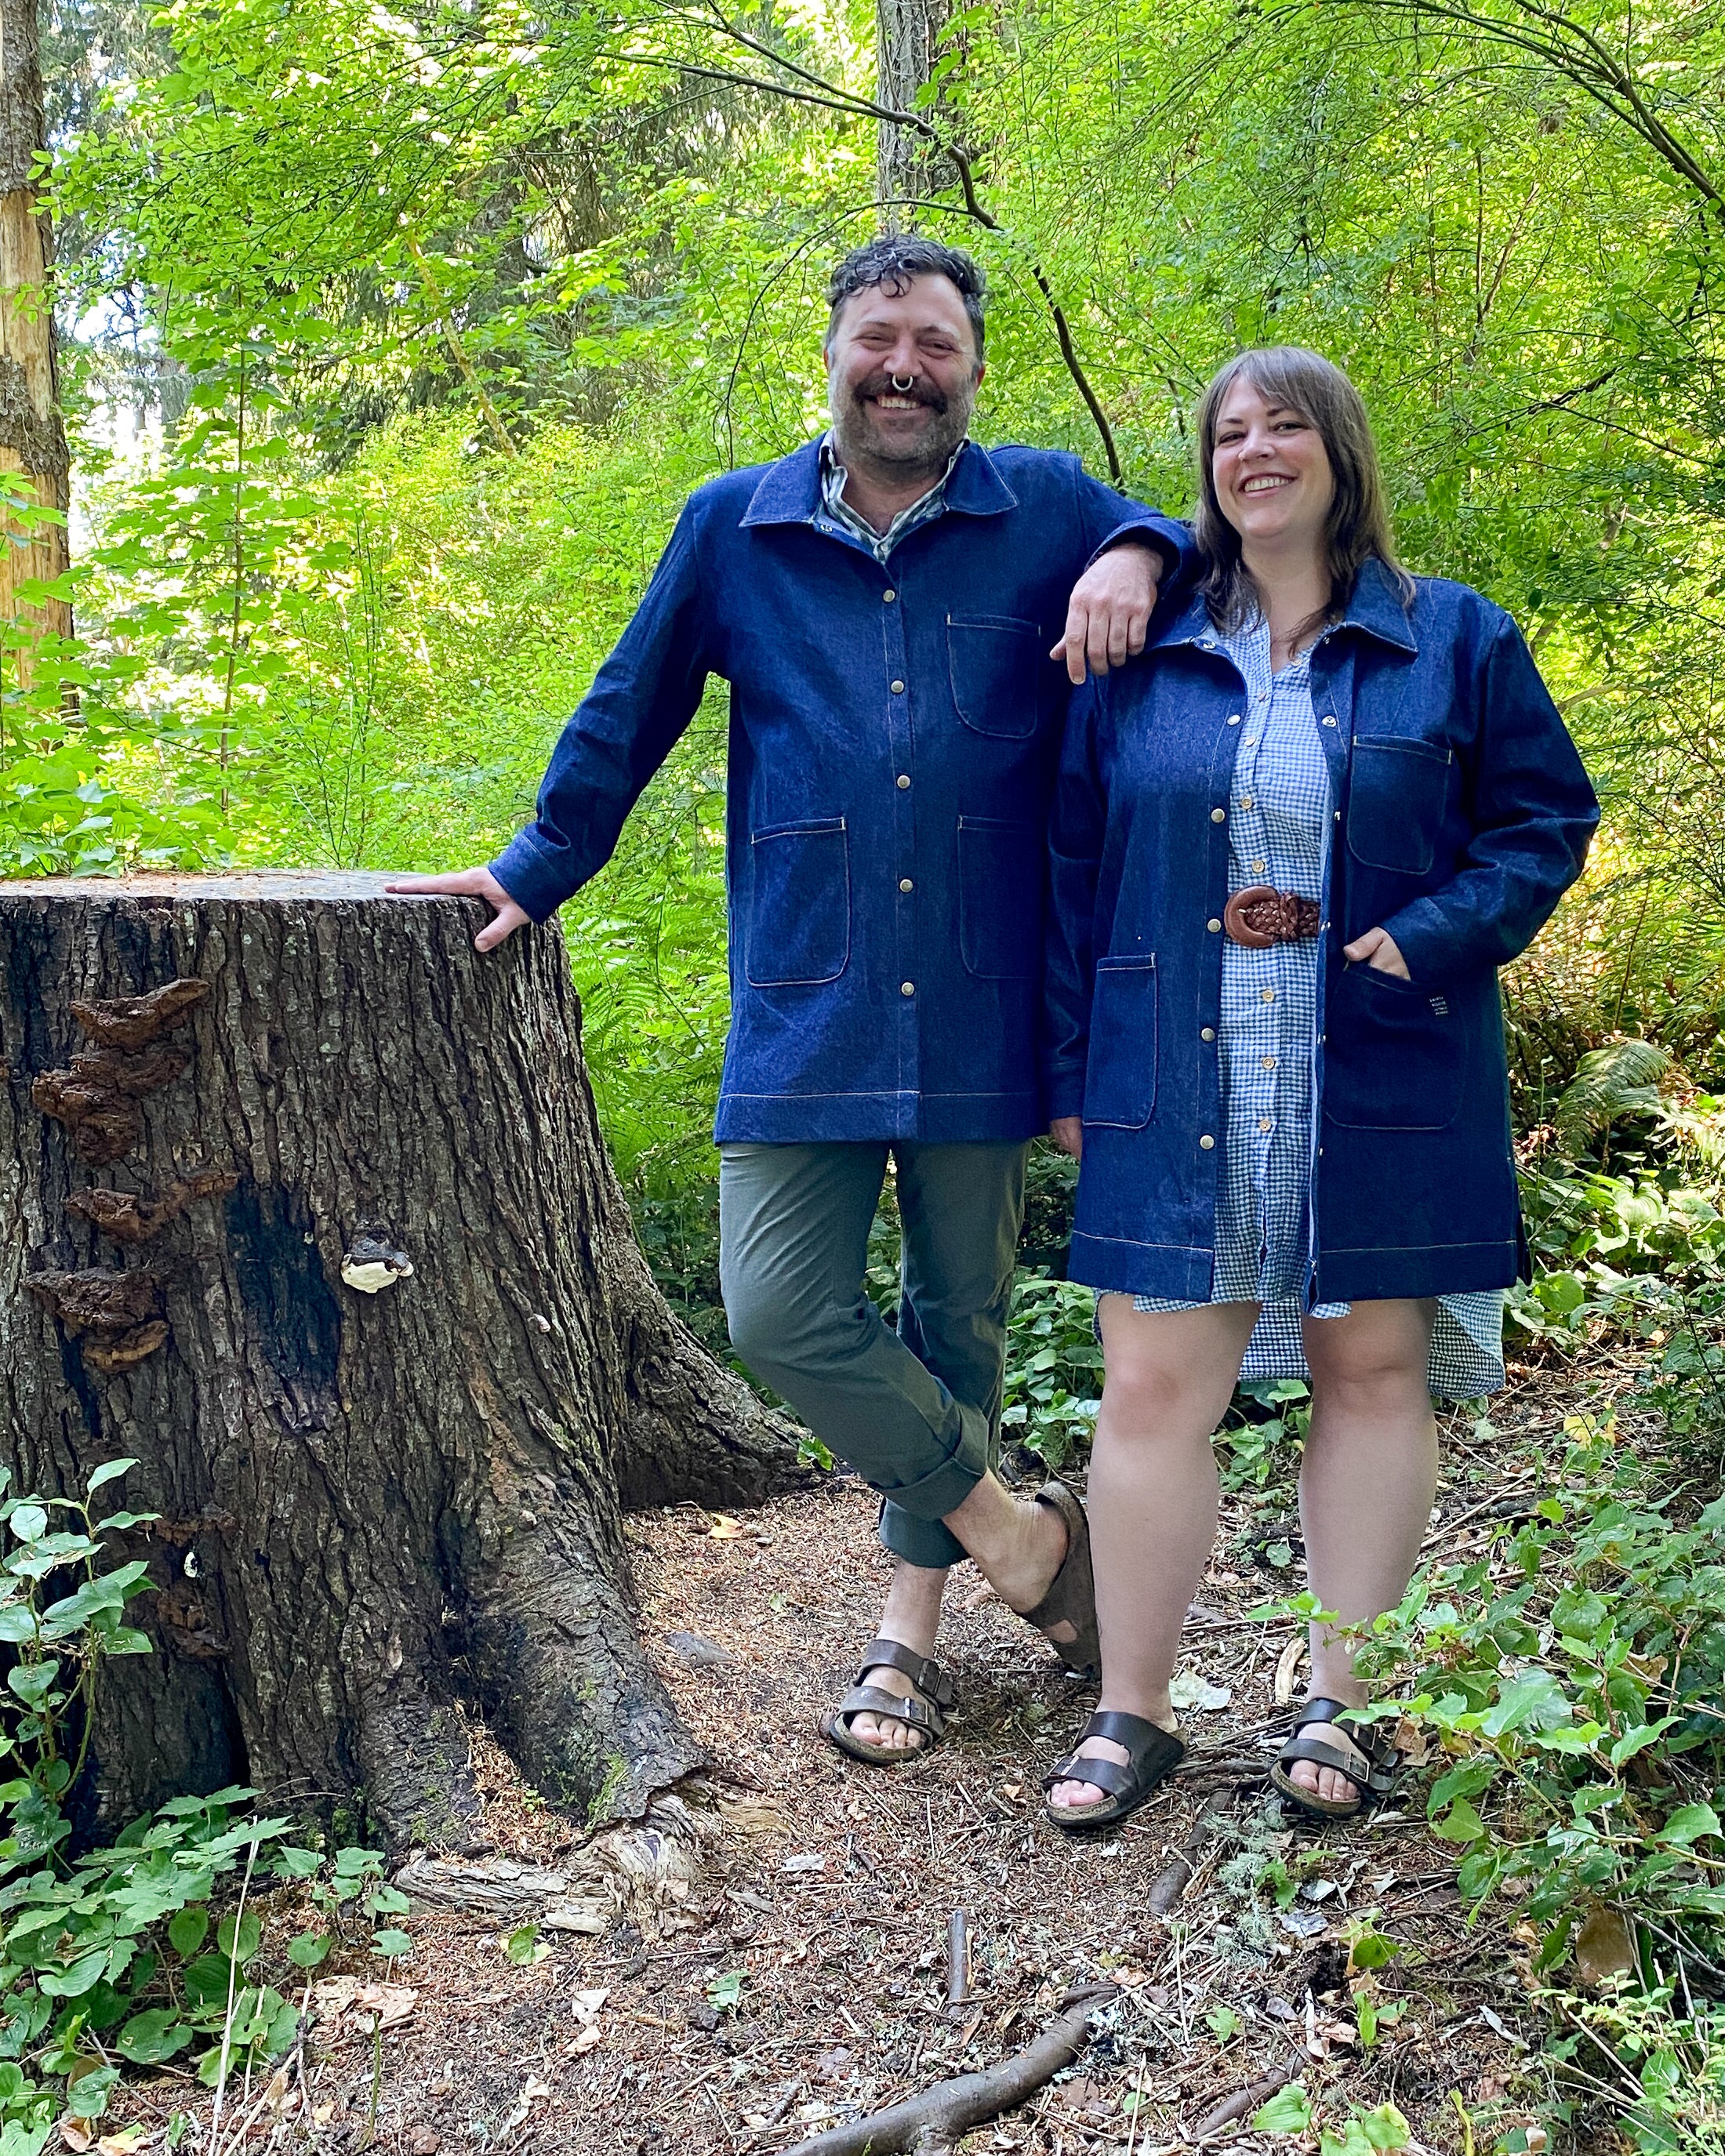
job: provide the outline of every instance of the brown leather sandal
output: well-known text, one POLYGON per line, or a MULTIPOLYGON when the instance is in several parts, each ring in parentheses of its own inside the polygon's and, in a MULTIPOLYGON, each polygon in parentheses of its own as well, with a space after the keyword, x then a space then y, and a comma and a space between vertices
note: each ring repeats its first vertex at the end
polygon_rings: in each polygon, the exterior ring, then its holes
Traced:
POLYGON ((1020 1614, 1046 1637, 1051 1626, 1065 1622, 1074 1626, 1075 1638, 1068 1642, 1050 1638, 1050 1644, 1067 1669, 1080 1676, 1091 1676, 1100 1669, 1101 1657, 1089 1527, 1084 1508, 1076 1494, 1058 1481, 1052 1481, 1036 1494, 1035 1502, 1048 1505, 1059 1512, 1067 1528, 1068 1548, 1061 1565, 1040 1604, 1020 1614))
POLYGON ((1041 1779, 1045 1794, 1065 1780, 1082 1781, 1104 1792, 1103 1801, 1093 1805, 1057 1807, 1045 1800, 1042 1813, 1050 1824, 1069 1834, 1110 1827, 1137 1810, 1186 1757, 1184 1738, 1145 1718, 1123 1712, 1106 1710, 1092 1715, 1078 1738, 1079 1746, 1093 1736, 1120 1744, 1129 1753, 1127 1763, 1081 1754, 1077 1748, 1041 1779))
POLYGON ((856 1682, 823 1724, 823 1735, 841 1753, 865 1764, 891 1768, 904 1765, 926 1757, 945 1733, 947 1716, 956 1702, 956 1688, 933 1657, 924 1657, 901 1642, 877 1637, 864 1653, 856 1682), (918 1746, 889 1748, 865 1742, 851 1734, 852 1718, 867 1712, 883 1721, 896 1722, 922 1732, 922 1741, 918 1746), (863 1681, 869 1669, 891 1666, 907 1676, 922 1698, 904 1696, 863 1681))
POLYGON ((1291 1733, 1270 1770, 1269 1780, 1283 1799, 1309 1817, 1328 1821, 1353 1819, 1372 1804, 1383 1801, 1394 1788, 1401 1760, 1391 1732, 1375 1724, 1343 1723, 1355 1711, 1336 1701, 1320 1697, 1308 1700, 1296 1711, 1291 1733), (1333 1770, 1351 1784, 1355 1793, 1351 1799, 1329 1799, 1293 1782, 1287 1768, 1301 1760, 1333 1770), (1301 1732, 1314 1724, 1332 1724, 1364 1763, 1363 1773, 1337 1747, 1301 1736, 1301 1732))

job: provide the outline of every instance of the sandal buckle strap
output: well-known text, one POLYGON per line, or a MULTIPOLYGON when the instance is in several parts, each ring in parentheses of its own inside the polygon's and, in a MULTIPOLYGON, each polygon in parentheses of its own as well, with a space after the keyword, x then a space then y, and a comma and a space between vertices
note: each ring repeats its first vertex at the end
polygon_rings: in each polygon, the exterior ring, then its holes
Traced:
POLYGON ((899 1641, 877 1637, 864 1652, 858 1671, 859 1683, 870 1668, 891 1667, 904 1674, 925 1697, 943 1710, 948 1710, 956 1703, 957 1691, 954 1682, 932 1656, 923 1656, 899 1641))

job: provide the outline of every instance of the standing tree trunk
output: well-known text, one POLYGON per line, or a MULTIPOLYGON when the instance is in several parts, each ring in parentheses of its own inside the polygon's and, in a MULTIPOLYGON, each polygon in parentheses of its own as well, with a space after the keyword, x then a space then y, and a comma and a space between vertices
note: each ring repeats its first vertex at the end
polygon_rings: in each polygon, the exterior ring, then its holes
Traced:
MULTIPOLYGON (((931 78, 950 10, 946 0, 876 0, 878 102, 892 110, 910 112, 931 78)), ((944 162, 932 156, 925 140, 884 120, 879 123, 877 152, 877 196, 886 228, 896 230, 901 221, 896 205, 925 197, 944 181, 939 170, 944 162)))
MULTIPOLYGON (((0 478, 9 491, 64 517, 69 503, 69 456, 59 402, 52 280, 52 239, 49 216, 38 204, 36 160, 46 145, 44 100, 39 64, 37 0, 0 0, 0 478)), ((71 608, 65 601, 20 602, 18 587, 28 579, 53 580, 66 569, 69 559, 64 523, 34 521, 8 508, 0 511, 0 525, 30 543, 0 545, 0 621, 30 623, 38 632, 70 636, 71 608)), ((15 662, 26 686, 30 677, 29 652, 21 649, 15 662)))
POLYGON ((107 1666, 81 1815, 105 1831, 172 1794, 239 1782, 364 1813, 392 1845, 466 1845, 477 1804, 457 1701, 470 1700, 539 1789, 593 1825, 634 1816, 701 1758, 639 1647, 620 1522, 628 1502, 749 1502, 797 1474, 787 1430, 671 1317, 647 1272, 597 1128, 564 950, 555 928, 524 932, 498 954, 474 953, 472 902, 384 897, 376 876, 311 875, 0 885, 0 1422, 14 1488, 72 1491, 105 1459, 136 1455, 123 1502, 162 1517, 121 1539, 121 1554, 148 1558, 153 1589, 136 1607, 157 1651, 107 1666))

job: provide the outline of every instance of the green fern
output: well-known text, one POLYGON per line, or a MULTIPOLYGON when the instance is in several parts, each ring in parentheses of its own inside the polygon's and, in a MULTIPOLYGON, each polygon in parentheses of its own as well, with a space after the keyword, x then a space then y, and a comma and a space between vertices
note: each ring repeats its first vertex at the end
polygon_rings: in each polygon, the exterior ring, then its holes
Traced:
POLYGON ((1663 1104, 1659 1083, 1672 1065, 1671 1051, 1660 1044, 1629 1038, 1587 1053, 1581 1059, 1577 1073, 1558 1101, 1554 1122, 1560 1142, 1572 1152, 1607 1132, 1619 1119, 1656 1114, 1663 1104))

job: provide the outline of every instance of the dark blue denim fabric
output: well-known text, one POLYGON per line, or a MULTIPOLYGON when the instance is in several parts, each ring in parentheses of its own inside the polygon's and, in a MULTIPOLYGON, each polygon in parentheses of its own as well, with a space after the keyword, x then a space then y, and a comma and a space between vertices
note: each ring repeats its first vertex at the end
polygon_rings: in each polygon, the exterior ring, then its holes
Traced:
MULTIPOLYGON (((1322 929, 1326 942, 1307 1301, 1433 1296, 1508 1286, 1523 1265, 1497 968, 1526 948, 1581 868, 1599 811, 1582 763, 1513 621, 1468 588, 1423 578, 1410 610, 1373 562, 1363 569, 1345 618, 1312 652, 1312 700, 1337 805, 1322 929), (1342 959, 1342 945, 1380 925, 1397 941, 1413 978, 1408 982, 1342 959)), ((1053 813, 1048 1074, 1051 1113, 1086 1119, 1070 1276, 1101 1288, 1200 1301, 1208 1299, 1226 1138, 1217 1042, 1234 759, 1245 692, 1198 599, 1163 625, 1142 658, 1073 696, 1053 813)))
POLYGON ((778 463, 716 478, 687 503, 638 612, 557 745, 539 798, 537 818, 492 865, 498 879, 536 920, 546 918, 608 860, 628 812, 694 714, 710 674, 732 684, 726 845, 732 1013, 715 1133, 721 1142, 1022 1140, 1045 1127, 1038 1063, 1047 803, 1069 690, 1064 672, 1045 656, 1062 630, 1071 584, 1103 545, 1137 533, 1189 558, 1189 534, 1086 477, 1075 456, 1018 448, 965 447, 948 479, 944 513, 906 536, 884 566, 831 520, 820 497, 818 443, 778 463))

